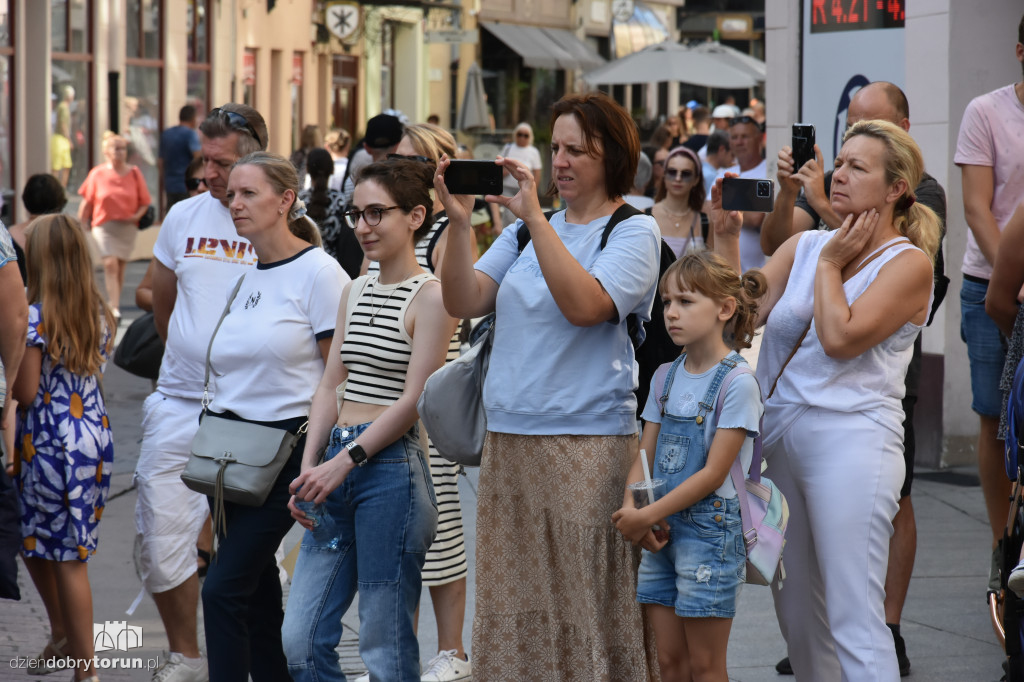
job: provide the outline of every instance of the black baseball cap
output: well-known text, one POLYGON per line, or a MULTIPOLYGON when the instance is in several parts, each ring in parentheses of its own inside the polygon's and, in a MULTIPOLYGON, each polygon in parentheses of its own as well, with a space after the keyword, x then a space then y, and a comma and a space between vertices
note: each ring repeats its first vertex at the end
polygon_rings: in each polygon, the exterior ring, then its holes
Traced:
POLYGON ((403 132, 403 127, 401 122, 397 117, 386 114, 380 114, 368 120, 364 142, 367 146, 376 149, 385 149, 395 146, 400 142, 403 132))

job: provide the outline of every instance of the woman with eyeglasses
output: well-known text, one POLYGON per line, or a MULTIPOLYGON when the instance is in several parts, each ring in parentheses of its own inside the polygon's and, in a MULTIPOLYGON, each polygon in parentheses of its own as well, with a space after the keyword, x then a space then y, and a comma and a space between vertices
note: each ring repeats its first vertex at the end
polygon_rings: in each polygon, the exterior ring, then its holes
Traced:
POLYGON ((690 251, 704 249, 709 238, 708 219, 701 211, 704 201, 704 188, 701 162, 693 151, 685 147, 675 147, 665 161, 665 170, 655 196, 655 204, 648 212, 658 223, 663 240, 668 244, 677 258, 690 251))
MULTIPOLYGON (((471 675, 471 667, 464 649, 462 635, 465 614, 467 566, 461 508, 458 491, 459 466, 443 458, 427 435, 431 477, 438 503, 439 518, 436 537, 427 555, 423 573, 423 584, 429 588, 436 618, 439 653, 427 663, 424 669, 424 678, 431 680, 465 679, 471 675)), ((457 152, 457 142, 448 131, 434 124, 414 124, 406 127, 394 154, 388 157, 413 160, 434 168, 443 153, 453 157, 457 152)), ((416 261, 424 271, 432 274, 437 272, 447 246, 449 222, 442 203, 435 196, 428 221, 431 227, 415 242, 416 261)), ((459 358, 461 343, 458 329, 449 342, 446 363, 459 358)), ((380 269, 380 262, 370 260, 367 273, 376 274, 380 269)))
POLYGON ((135 166, 127 163, 128 140, 108 130, 103 136, 103 152, 107 162, 92 169, 79 189, 79 194, 84 198, 77 213, 84 229, 91 230, 102 257, 105 287, 109 305, 113 310, 116 319, 120 319, 119 302, 124 282, 126 265, 131 256, 138 232, 138 222, 153 202, 141 171, 135 166))
POLYGON ((289 672, 293 680, 342 680, 336 649, 342 634, 342 617, 359 592, 360 654, 372 680, 420 681, 419 649, 414 619, 421 593, 421 573, 437 527, 438 513, 426 455, 419 442, 417 403, 427 377, 443 364, 457 323, 445 313, 437 278, 423 270, 413 247, 431 227, 433 165, 417 160, 398 158, 371 164, 362 170, 355 185, 352 210, 346 215, 367 257, 379 263, 379 274, 365 275, 346 286, 338 312, 335 335, 323 376, 313 400, 300 474, 291 484, 293 517, 309 530, 313 524, 295 504, 303 499, 323 506, 318 512, 335 523, 339 535, 326 542, 307 532, 303 539, 290 590, 282 633, 289 672), (347 382, 340 411, 336 401, 336 386, 347 382))

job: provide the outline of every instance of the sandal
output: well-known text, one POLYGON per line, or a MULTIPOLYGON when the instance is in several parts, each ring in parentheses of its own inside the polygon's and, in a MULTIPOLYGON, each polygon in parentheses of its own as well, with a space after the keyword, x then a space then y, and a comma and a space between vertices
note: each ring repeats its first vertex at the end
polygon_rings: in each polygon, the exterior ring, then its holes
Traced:
POLYGON ((210 564, 212 559, 211 554, 205 550, 197 548, 198 560, 198 567, 197 571, 198 577, 202 578, 206 576, 210 564))
POLYGON ((51 638, 43 650, 34 660, 29 663, 27 670, 30 675, 45 675, 67 668, 60 668, 50 664, 56 663, 56 659, 62 658, 66 658, 67 654, 63 651, 63 647, 67 645, 67 638, 62 638, 59 642, 55 642, 51 638))

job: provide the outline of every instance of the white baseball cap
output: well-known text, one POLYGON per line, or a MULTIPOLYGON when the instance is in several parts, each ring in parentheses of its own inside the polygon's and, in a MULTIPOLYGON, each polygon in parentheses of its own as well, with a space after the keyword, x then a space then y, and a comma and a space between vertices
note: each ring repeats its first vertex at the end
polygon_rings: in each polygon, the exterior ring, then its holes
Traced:
POLYGON ((729 119, 734 118, 736 114, 734 109, 731 105, 725 104, 721 104, 716 106, 712 113, 712 118, 724 118, 729 119))

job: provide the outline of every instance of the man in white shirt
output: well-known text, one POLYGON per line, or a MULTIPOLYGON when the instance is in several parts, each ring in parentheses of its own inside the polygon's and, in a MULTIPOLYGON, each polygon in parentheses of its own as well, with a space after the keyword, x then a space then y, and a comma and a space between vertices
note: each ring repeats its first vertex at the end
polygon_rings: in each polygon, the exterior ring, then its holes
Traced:
POLYGON ((153 309, 156 327, 166 346, 156 391, 147 398, 144 408, 143 440, 135 477, 138 494, 136 516, 138 567, 146 589, 152 594, 167 633, 170 648, 166 662, 153 678, 166 682, 207 682, 207 659, 199 652, 196 623, 199 592, 196 540, 208 512, 208 498, 186 488, 179 477, 189 458, 191 441, 198 428, 202 402, 207 346, 225 304, 230 284, 257 261, 250 243, 238 237, 226 203, 227 182, 232 165, 244 155, 267 148, 267 127, 260 113, 246 105, 231 103, 213 110, 199 127, 207 193, 177 203, 166 216, 154 249, 153 309))
MULTIPOLYGON (((763 157, 763 132, 760 125, 751 116, 742 116, 733 119, 729 129, 729 146, 737 165, 719 170, 716 177, 724 177, 725 173, 736 173, 741 178, 766 178, 767 162, 763 157)), ((765 257, 760 244, 760 230, 765 214, 751 211, 745 211, 740 239, 741 266, 744 271, 751 268, 764 266, 765 257)), ((709 204, 711 196, 709 191, 705 212, 710 212, 709 204)))

